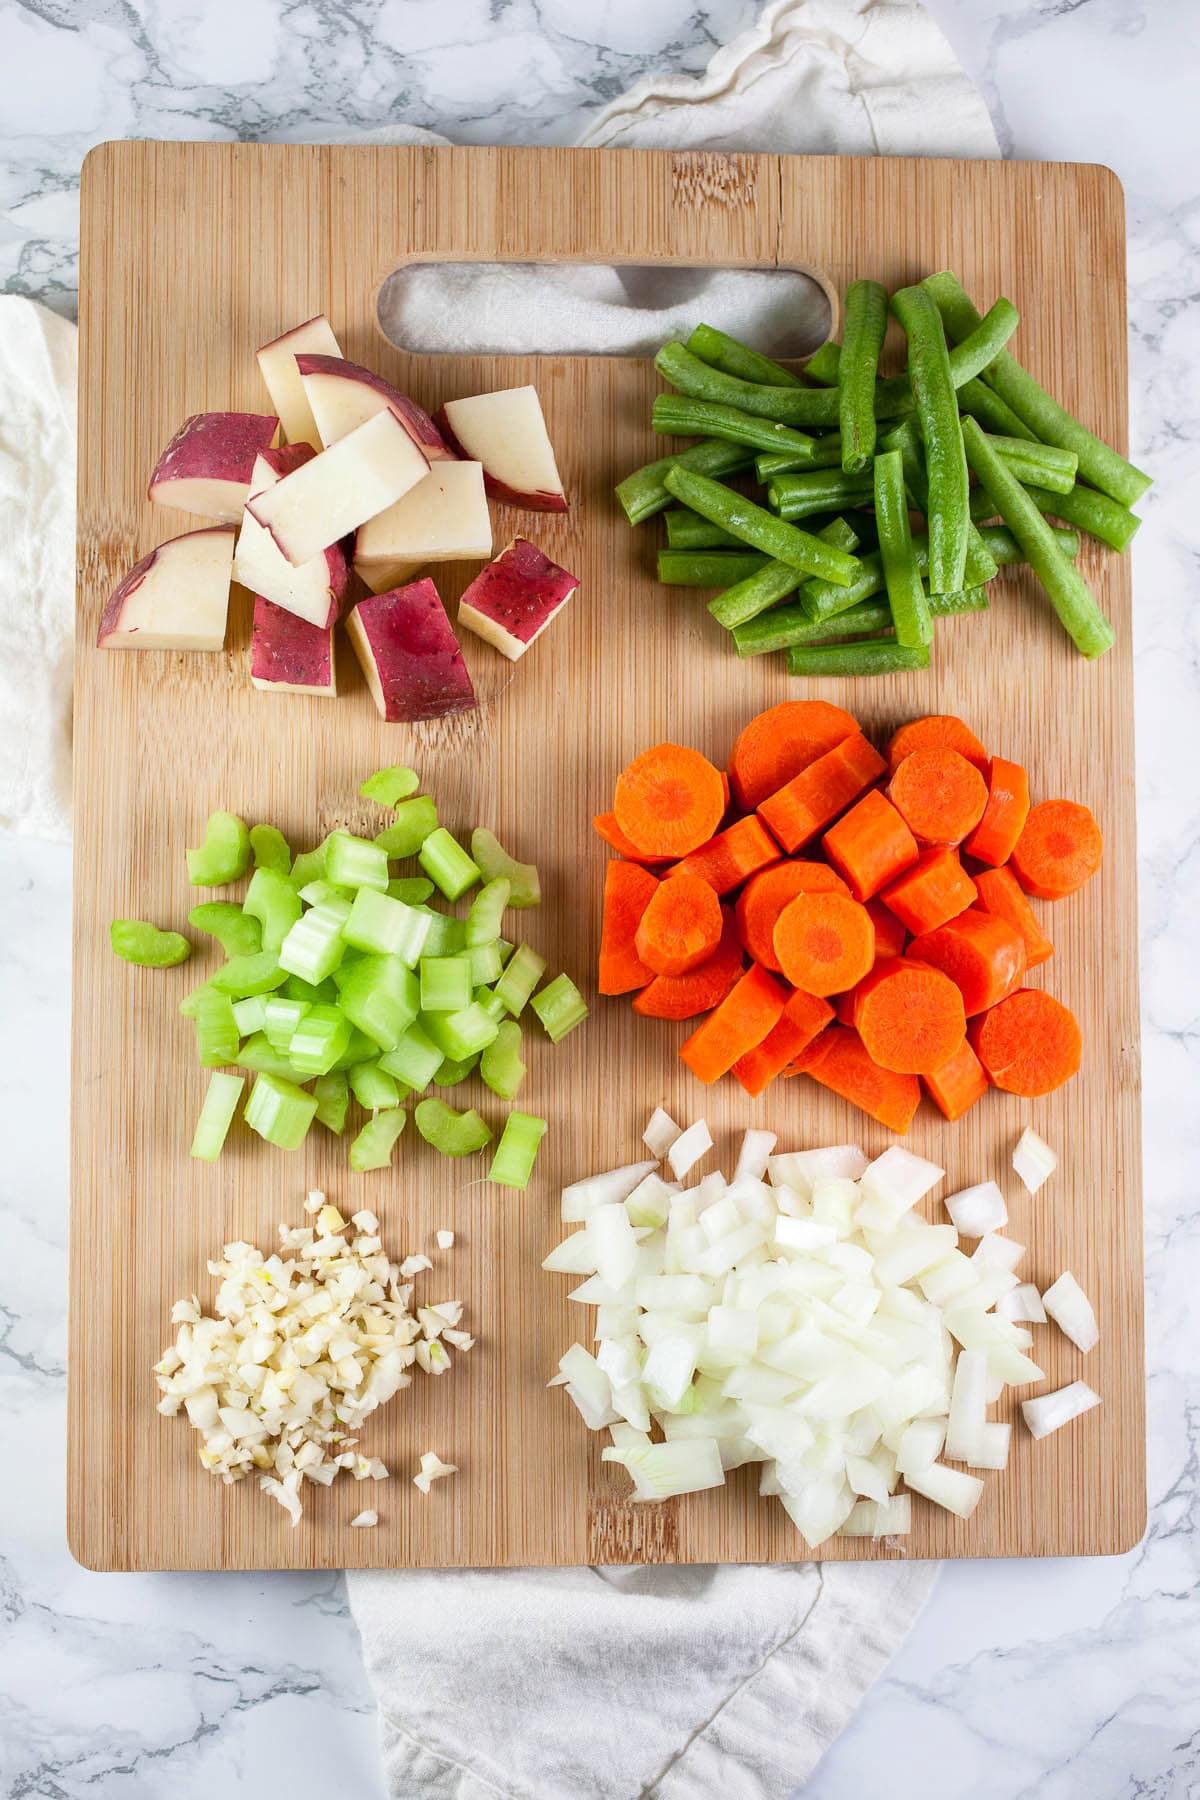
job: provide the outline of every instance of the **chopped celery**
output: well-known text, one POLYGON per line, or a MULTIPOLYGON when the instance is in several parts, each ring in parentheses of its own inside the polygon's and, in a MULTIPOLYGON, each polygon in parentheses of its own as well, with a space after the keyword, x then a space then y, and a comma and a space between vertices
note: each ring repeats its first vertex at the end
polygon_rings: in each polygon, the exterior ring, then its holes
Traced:
POLYGON ((314 984, 296 975, 290 975, 281 991, 289 998, 307 1000, 311 1005, 326 1004, 336 1004, 338 997, 338 989, 332 978, 327 978, 320 983, 314 984))
POLYGON ((257 954, 232 957, 211 979, 210 986, 237 999, 268 993, 282 986, 288 976, 276 953, 261 950, 257 954))
POLYGON ((446 899, 452 902, 460 897, 480 880, 480 870, 456 839, 443 827, 439 827, 422 842, 418 855, 420 865, 446 899))
POLYGON ((373 888, 364 887, 357 890, 343 933, 347 943, 372 953, 398 956, 409 968, 414 967, 421 956, 430 931, 430 914, 392 898, 373 888))
POLYGON ((294 1065, 288 1056, 272 1048, 264 1032, 258 1032, 243 1043, 235 1059, 237 1066, 258 1073, 266 1073, 286 1080, 299 1082, 306 1079, 305 1072, 294 1065))
POLYGON ((259 920, 262 927, 262 944, 265 951, 278 952, 291 928, 300 917, 303 909, 300 897, 288 876, 269 868, 258 868, 252 876, 243 903, 245 913, 259 920))
POLYGON ((324 876, 326 871, 327 839, 319 845, 308 851, 298 853, 294 859, 290 873, 294 885, 300 890, 309 883, 324 876))
POLYGON ((421 1136, 443 1155, 458 1157, 474 1154, 492 1140, 492 1130, 474 1109, 458 1113, 441 1100, 430 1098, 419 1102, 414 1110, 414 1119, 421 1136))
POLYGON ((374 1111, 398 1106, 402 1097, 396 1082, 391 1075, 381 1069, 377 1061, 373 1060, 353 1065, 348 1072, 349 1086, 357 1102, 366 1109, 374 1111))
POLYGON ((472 993, 471 965, 467 954, 447 957, 424 957, 420 963, 420 1006, 422 1011, 459 1012, 471 1003, 472 993))
POLYGON ((402 801, 395 808, 395 817, 392 824, 376 835, 374 841, 390 858, 400 860, 416 855, 427 837, 437 829, 438 822, 435 802, 428 795, 402 801))
POLYGON ((295 1083, 264 1072, 258 1076, 245 1107, 244 1116, 249 1126, 267 1141, 282 1149, 296 1149, 302 1144, 316 1112, 317 1100, 295 1083))
POLYGON ((357 1064, 379 1054, 379 1045, 353 1024, 350 1028, 350 1040, 346 1048, 337 1058, 331 1068, 336 1072, 344 1071, 357 1064))
POLYGON ((393 1149, 407 1122, 407 1115, 402 1108, 397 1107, 376 1113, 363 1127, 352 1142, 349 1151, 349 1164, 353 1172, 366 1172, 389 1166, 393 1149))
POLYGON ((234 1063, 237 1058, 241 1036, 235 1016, 233 1003, 227 994, 209 988, 199 991, 193 1016, 196 1024, 200 1066, 211 1068, 234 1063))
POLYGON ((466 925, 466 944, 471 948, 494 942, 499 939, 503 914, 509 903, 511 884, 506 877, 497 877, 486 884, 473 899, 466 925))
POLYGON ((387 891, 389 897, 412 906, 422 905, 435 891, 433 882, 423 876, 416 877, 396 878, 389 880, 387 891))
POLYGON ((547 1128, 547 1120, 515 1110, 508 1117, 489 1170, 488 1179, 500 1185, 523 1190, 528 1183, 541 1140, 547 1128))
POLYGON ((275 994, 266 1001, 263 1028, 270 1044, 279 1053, 291 1056, 291 1043, 294 1033, 310 1009, 310 1002, 275 994))
POLYGON ((486 1016, 499 1025, 509 1018, 508 1010, 503 1000, 491 989, 485 986, 475 988, 473 999, 486 1016))
POLYGON ((317 1103, 316 1120, 337 1136, 343 1132, 349 1100, 348 1080, 345 1074, 339 1071, 329 1071, 322 1075, 314 1082, 312 1091, 317 1103))
POLYGON ((232 1010, 239 1037, 244 1038, 262 1030, 265 1016, 266 995, 255 995, 233 1002, 232 1010))
POLYGON ((295 1029, 286 1049, 287 1055, 296 1068, 308 1075, 326 1075, 350 1045, 352 1028, 337 1005, 316 1004, 308 1007, 295 1029))
POLYGON ((112 921, 110 928, 110 942, 114 953, 125 960, 140 966, 161 968, 175 966, 187 960, 191 953, 191 944, 180 933, 162 930, 150 923, 126 919, 112 921))
POLYGON ((352 888, 369 887, 385 893, 388 881, 387 855, 377 844, 344 831, 334 831, 328 839, 325 875, 331 883, 352 888))
POLYGON ((520 1057, 521 1028, 514 1019, 499 1024, 496 1039, 481 1053, 480 1068, 481 1078, 487 1087, 500 1097, 509 1100, 513 1099, 518 1091, 526 1073, 526 1066, 520 1057))
POLYGON ((190 848, 185 852, 189 878, 193 885, 220 886, 240 879, 250 866, 251 848, 248 828, 240 818, 228 812, 218 811, 209 816, 204 843, 199 848, 190 848))
POLYGON ((211 982, 202 984, 188 992, 181 1001, 178 1009, 181 1016, 194 1020, 202 1009, 206 995, 214 990, 211 982))
POLYGON ((416 1091, 426 1087, 436 1074, 444 1059, 440 1049, 417 1022, 407 1029, 394 1049, 385 1053, 380 1059, 380 1067, 416 1091))
POLYGON ((469 948, 466 953, 469 959, 473 986, 489 988, 492 983, 499 979, 503 969, 503 960, 497 940, 469 948))
POLYGON ((466 948, 466 926, 464 921, 423 906, 420 910, 432 921, 422 954, 428 956, 456 955, 466 948))
POLYGON ((213 1162, 219 1158, 245 1084, 245 1077, 215 1072, 212 1076, 197 1120, 190 1153, 193 1158, 213 1162))
POLYGON ((506 963, 514 948, 513 943, 500 936, 496 941, 496 947, 500 955, 502 963, 506 963))
POLYGON ((188 914, 188 922, 195 928, 210 934, 218 940, 227 957, 257 953, 262 947, 261 927, 257 919, 248 917, 240 904, 232 902, 204 902, 193 907, 188 914))
POLYGON ((249 829, 249 840, 256 868, 266 868, 285 875, 290 873, 292 866, 292 853, 286 838, 277 828, 268 824, 259 824, 249 829))
POLYGON ((353 901, 356 890, 330 882, 323 876, 318 876, 299 889, 300 899, 308 906, 316 906, 328 900, 338 900, 353 901))
POLYGON ((588 1016, 588 1009, 578 989, 564 972, 532 998, 531 1004, 552 1042, 557 1043, 588 1016))
POLYGON ((472 1073, 479 1061, 479 1054, 460 1060, 446 1057, 440 1065, 433 1079, 433 1085, 440 1087, 450 1087, 458 1085, 472 1073))
POLYGON ((428 1035, 443 1051, 444 1055, 455 1060, 463 1060, 479 1052, 494 1040, 497 1034, 497 1023, 488 1017, 479 1005, 473 1002, 469 1006, 457 1012, 434 1012, 422 1014, 421 1025, 428 1035))
POLYGON ((401 765, 394 765, 379 770, 366 779, 362 784, 359 791, 361 797, 385 806, 394 806, 415 793, 419 784, 419 777, 414 769, 401 765))
POLYGON ((524 942, 514 951, 494 989, 495 993, 514 1017, 519 1016, 530 998, 546 967, 545 959, 524 942))
POLYGON ((509 879, 510 893, 508 904, 514 908, 524 908, 538 905, 541 899, 540 882, 537 869, 533 864, 521 863, 509 855, 500 844, 494 833, 484 828, 477 828, 471 834, 471 854, 487 883, 501 877, 509 879))
POLYGON ((351 909, 346 901, 330 900, 308 910, 292 927, 282 945, 279 954, 280 964, 288 974, 295 974, 316 986, 340 965, 346 946, 341 932, 351 909))
POLYGON ((371 1039, 380 1050, 392 1050, 416 1018, 419 1006, 419 985, 415 974, 396 957, 368 955, 339 972, 340 1003, 345 1016, 371 1039))

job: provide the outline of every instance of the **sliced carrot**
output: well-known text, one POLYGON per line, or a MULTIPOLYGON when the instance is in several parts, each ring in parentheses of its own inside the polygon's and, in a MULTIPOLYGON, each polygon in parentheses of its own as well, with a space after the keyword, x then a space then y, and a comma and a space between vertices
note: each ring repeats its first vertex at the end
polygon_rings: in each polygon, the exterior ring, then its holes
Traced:
POLYGON ((780 848, 757 816, 751 815, 740 819, 720 832, 677 864, 674 872, 694 875, 706 882, 715 893, 723 895, 739 886, 758 871, 778 861, 780 848))
POLYGON ((875 959, 903 955, 908 933, 899 920, 877 898, 866 903, 867 910, 871 917, 875 930, 875 959))
POLYGON ((782 984, 766 971, 754 965, 736 983, 723 1001, 684 1042, 678 1054, 702 1083, 710 1084, 728 1072, 738 1060, 766 1038, 781 1017, 788 994, 782 984))
POLYGON ((863 905, 840 893, 801 893, 784 908, 774 927, 774 948, 783 973, 795 988, 823 997, 844 992, 869 973, 875 954, 874 924, 863 905))
POLYGON ((725 793, 721 772, 696 750, 665 741, 639 754, 617 777, 613 809, 619 828, 641 855, 682 858, 708 840, 718 828, 725 810, 725 793))
POLYGON ((884 771, 884 761, 860 732, 853 734, 823 754, 760 803, 757 812, 788 853, 794 852, 824 829, 884 771))
POLYGON ((843 740, 858 733, 857 721, 846 711, 823 701, 786 701, 751 719, 736 739, 730 758, 729 771, 737 801, 747 811, 755 809, 764 798, 777 791, 798 773, 843 740))
POLYGON ((643 963, 636 950, 635 937, 639 922, 659 884, 652 874, 636 864, 613 859, 608 862, 605 877, 602 931, 599 958, 599 992, 604 995, 618 995, 643 987, 653 980, 654 971, 643 963))
POLYGON ((925 1088, 947 1120, 953 1122, 960 1117, 986 1093, 988 1086, 986 1075, 968 1040, 964 1039, 957 1052, 940 1069, 925 1074, 923 1078, 925 1088))
POLYGON ((955 749, 933 747, 913 752, 902 761, 890 779, 888 796, 920 843, 958 845, 980 821, 987 802, 987 785, 979 770, 955 749))
POLYGON ((624 859, 646 865, 661 865, 672 862, 671 856, 648 857, 639 852, 618 826, 615 815, 611 812, 593 816, 593 827, 600 837, 624 859))
POLYGON ((800 860, 785 860, 774 864, 751 876, 737 901, 736 914, 741 941, 753 960, 773 972, 781 972, 773 940, 775 923, 783 909, 798 893, 828 891, 849 892, 840 876, 825 864, 800 860))
POLYGON ((871 969, 863 979, 845 992, 836 997, 835 1008, 836 1017, 839 1023, 849 1026, 854 1025, 854 1011, 857 995, 866 982, 870 981, 875 972, 883 966, 885 962, 896 960, 889 957, 881 957, 877 950, 876 957, 871 969))
POLYGON ((1006 921, 1018 931, 1025 941, 1027 970, 1038 966, 1053 956, 1053 944, 1045 934, 1020 884, 1008 867, 984 870, 975 877, 979 908, 1006 921))
POLYGON ((1102 860, 1103 837, 1096 819, 1085 805, 1065 800, 1050 800, 1032 808, 1011 855, 1012 867, 1026 893, 1048 900, 1062 898, 1078 890, 1096 873, 1102 860))
POLYGON ((797 1073, 805 1073, 893 1131, 902 1134, 907 1132, 920 1100, 920 1082, 916 1076, 895 1073, 881 1068, 871 1059, 856 1032, 843 1026, 833 1025, 820 1034, 798 1060, 797 1073))
POLYGON ((993 1006, 1017 986, 1026 970, 1024 941, 1019 932, 1004 920, 976 909, 969 909, 942 927, 911 939, 906 955, 943 972, 959 987, 967 1016, 973 1016, 993 1006))
POLYGON ((834 1012, 825 1000, 795 990, 785 1004, 779 1020, 761 1043, 748 1051, 733 1064, 732 1072, 749 1095, 756 1097, 800 1055, 834 1017, 834 1012))
POLYGON ((846 879, 853 897, 860 901, 867 901, 918 859, 919 849, 911 831, 898 811, 880 791, 872 790, 866 794, 825 833, 822 843, 829 860, 846 879))
POLYGON ((744 959, 732 910, 723 909, 723 924, 721 940, 713 956, 683 976, 658 976, 633 997, 633 1010, 642 1016, 678 1020, 685 1020, 712 1009, 724 999, 742 972, 744 959))
POLYGON ((966 853, 991 866, 998 866, 1007 862, 1021 834, 1030 810, 1028 777, 1023 767, 999 757, 990 758, 987 780, 989 797, 979 823, 964 843, 966 853))
POLYGON ((976 885, 963 869, 957 851, 947 846, 926 849, 915 864, 884 889, 880 899, 910 931, 919 934, 938 928, 972 905, 976 897, 976 885))
POLYGON ((709 959, 716 951, 721 935, 723 920, 719 900, 711 887, 696 875, 675 872, 656 884, 636 926, 635 953, 653 974, 680 976, 709 959))
POLYGON ((1021 989, 994 1007, 971 1027, 971 1043, 990 1082, 1003 1090, 1026 1097, 1038 1097, 1055 1090, 1079 1070, 1082 1047, 1079 1025, 1070 1010, 1044 991, 1021 989))
POLYGON ((893 734, 887 749, 888 769, 893 774, 904 758, 918 750, 929 748, 952 748, 983 772, 987 770, 988 756, 985 748, 973 731, 960 719, 951 715, 930 715, 906 723, 893 734))
POLYGON ((852 1021, 867 1052, 880 1067, 902 1074, 926 1074, 941 1067, 954 1055, 965 1039, 966 1023, 962 997, 955 983, 937 969, 922 966, 906 958, 887 959, 858 985, 852 1021))

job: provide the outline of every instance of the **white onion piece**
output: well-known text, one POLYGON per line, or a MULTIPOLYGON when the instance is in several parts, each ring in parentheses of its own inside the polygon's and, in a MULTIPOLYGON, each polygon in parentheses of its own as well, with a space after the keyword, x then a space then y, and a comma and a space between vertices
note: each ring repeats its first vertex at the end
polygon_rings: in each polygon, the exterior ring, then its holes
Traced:
POLYGON ((1013 1169, 1031 1194, 1035 1194, 1057 1167, 1057 1156, 1037 1133, 1027 1126, 1013 1151, 1012 1163, 1013 1169))
POLYGON ((659 1339, 647 1354, 641 1372, 641 1380, 647 1390, 650 1401, 657 1407, 669 1411, 677 1410, 690 1387, 696 1368, 697 1343, 690 1337, 679 1333, 659 1339))
POLYGON ((1100 1397, 1083 1381, 1077 1380, 1053 1392, 1023 1401, 1022 1412, 1027 1426, 1034 1437, 1039 1439, 1060 1428, 1082 1414, 1101 1403, 1100 1397))
POLYGON ((1035 1283, 1023 1283, 1012 1291, 999 1297, 996 1303, 996 1313, 1014 1322, 1023 1321, 1038 1323, 1046 1323, 1047 1315, 1038 1289, 1035 1283))
POLYGON ((670 1201, 673 1194, 679 1191, 677 1184, 664 1182, 655 1170, 646 1174, 624 1201, 625 1208, 631 1223, 636 1227, 648 1227, 656 1229, 666 1222, 670 1210, 670 1201))
POLYGON ((947 1422, 945 1418, 918 1418, 905 1428, 896 1449, 896 1465, 899 1472, 906 1480, 910 1473, 918 1473, 935 1462, 941 1453, 945 1441, 947 1422))
POLYGON ((669 1151, 681 1134, 681 1129, 661 1105, 652 1114, 643 1133, 643 1141, 657 1159, 661 1160, 669 1151))
POLYGON ((607 1446, 601 1453, 602 1460, 623 1464, 635 1479, 635 1499, 661 1500, 724 1485, 724 1475, 718 1443, 710 1437, 652 1444, 647 1448, 607 1446))
POLYGON ((868 1160, 858 1146, 843 1145, 773 1155, 768 1162, 768 1171, 773 1185, 791 1188, 803 1198, 811 1198, 815 1185, 822 1180, 845 1179, 858 1183, 868 1165, 868 1160))
POLYGON ((972 1454, 963 1459, 970 1467, 991 1470, 1001 1470, 1007 1466, 1011 1439, 1011 1424, 1001 1422, 985 1421, 977 1436, 972 1454))
POLYGON ((922 1219, 919 1223, 914 1219, 911 1225, 889 1236, 885 1246, 878 1250, 875 1257, 875 1278, 885 1286, 901 1286, 934 1267, 957 1248, 957 1233, 953 1225, 931 1226, 922 1219))
POLYGON ((601 1204, 613 1204, 625 1201, 657 1166, 656 1161, 628 1164, 572 1184, 562 1191, 560 1215, 564 1223, 578 1223, 586 1221, 592 1211, 601 1204))
POLYGON ((838 1530, 838 1535, 850 1537, 865 1537, 904 1536, 911 1532, 911 1498, 906 1494, 898 1494, 881 1501, 866 1499, 858 1500, 838 1530))
POLYGON ((973 1460, 986 1419, 987 1358, 981 1350, 964 1350, 959 1355, 956 1362, 946 1434, 944 1453, 948 1460, 969 1462, 973 1460))
POLYGON ((591 1275, 596 1273, 594 1242, 586 1228, 563 1239, 543 1260, 542 1267, 545 1271, 575 1275, 591 1275))
POLYGON ((937 1165, 894 1144, 868 1165, 859 1182, 863 1197, 856 1216, 860 1227, 883 1230, 893 1229, 905 1215, 943 1179, 945 1171, 937 1165))
POLYGON ((867 1499, 883 1503, 890 1497, 890 1486, 885 1476, 876 1463, 864 1456, 848 1454, 845 1460, 846 1477, 855 1493, 867 1499))
POLYGON ((455 1231, 448 1229, 439 1229, 436 1233, 436 1241, 439 1248, 443 1250, 450 1250, 455 1244, 455 1231))
POLYGON ((591 1214, 585 1229, 595 1260, 595 1270, 601 1281, 614 1290, 620 1290, 633 1279, 637 1268, 638 1243, 624 1203, 597 1206, 591 1214))
POLYGON ((972 1255, 972 1261, 982 1268, 997 1267, 1012 1271, 1025 1254, 1025 1247, 1014 1240, 995 1233, 986 1233, 979 1241, 972 1255))
POLYGON ((1046 1313, 1081 1352, 1088 1353, 1099 1341, 1099 1331, 1095 1313, 1086 1295, 1072 1274, 1067 1270, 1042 1294, 1042 1303, 1046 1313))
POLYGON ((426 1452, 421 1455, 418 1473, 413 1478, 413 1483, 421 1492, 428 1494, 434 1481, 458 1473, 457 1465, 444 1463, 435 1452, 426 1452))
POLYGON ((907 1485, 916 1492, 963 1519, 970 1518, 984 1492, 984 1483, 978 1478, 940 1463, 936 1463, 905 1477, 907 1485))
POLYGON ((666 1155, 676 1179, 683 1180, 690 1171, 713 1147, 713 1141, 706 1120, 698 1120, 682 1131, 672 1144, 666 1155))
POLYGON ((350 1520, 350 1527, 355 1528, 372 1528, 378 1525, 379 1516, 376 1510, 366 1508, 350 1520))
POLYGON ((745 1176, 760 1180, 765 1175, 769 1159, 777 1140, 777 1134, 764 1129, 748 1128, 744 1135, 734 1174, 735 1181, 745 1176))
POLYGON ((956 1229, 963 1235, 977 1239, 1000 1230, 1008 1221, 1008 1211, 1001 1191, 995 1181, 987 1181, 949 1196, 943 1203, 956 1229))

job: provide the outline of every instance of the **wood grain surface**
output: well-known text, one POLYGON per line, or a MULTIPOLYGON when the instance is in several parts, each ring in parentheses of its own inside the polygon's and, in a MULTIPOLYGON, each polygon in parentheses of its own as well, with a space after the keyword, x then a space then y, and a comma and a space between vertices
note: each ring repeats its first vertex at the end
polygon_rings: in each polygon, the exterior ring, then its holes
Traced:
POLYGON ((291 147, 118 143, 93 151, 84 167, 81 320, 69 1540, 88 1567, 138 1569, 794 1560, 806 1552, 779 1505, 755 1498, 755 1471, 739 1471, 723 1491, 637 1508, 566 1400, 543 1384, 588 1321, 539 1262, 558 1236, 557 1193, 564 1181, 635 1156, 652 1105, 709 1119, 727 1171, 747 1123, 770 1123, 785 1148, 852 1139, 876 1154, 891 1137, 811 1082, 779 1083, 753 1105, 731 1081, 704 1091, 674 1055, 686 1028, 635 1018, 625 1001, 596 1001, 593 977, 605 850, 589 829, 624 761, 664 735, 723 759, 742 722, 787 694, 818 693, 853 709, 878 738, 909 715, 960 712, 992 748, 1028 766, 1037 797, 1069 794, 1094 808, 1108 840, 1102 875, 1049 917, 1057 954, 1036 977, 1078 1012, 1086 1035, 1081 1077, 1037 1104, 993 1093, 955 1127, 923 1105, 907 1143, 946 1166, 950 1187, 995 1175, 1006 1189, 1029 1276, 1043 1285, 1069 1266, 1097 1305, 1103 1337, 1086 1361, 1050 1327, 1036 1346, 1051 1385, 1085 1374, 1104 1405, 1042 1444, 1017 1427, 1012 1459, 967 1525, 919 1500, 905 1551, 834 1539, 829 1558, 1117 1553, 1144 1529, 1144 1453, 1135 835, 1129 563, 1089 544, 1081 562, 1117 628, 1117 649, 1094 666, 1076 655, 1026 575, 1006 572, 989 615, 942 622, 931 674, 790 687, 780 658, 738 664, 696 594, 654 582, 655 525, 631 532, 610 497, 614 480, 652 455, 650 362, 615 358, 408 357, 384 340, 375 316, 380 282, 405 260, 621 261, 806 268, 835 296, 858 274, 898 285, 950 264, 982 305, 1004 291, 1023 313, 1016 352, 1065 404, 1118 447, 1127 443, 1123 203, 1115 177, 1095 166, 551 150, 291 147), (491 1187, 406 1133, 392 1173, 350 1176, 342 1144, 317 1129, 300 1153, 277 1153, 239 1127, 217 1166, 189 1160, 190 1129, 206 1083, 176 1004, 214 957, 168 973, 130 968, 108 953, 107 921, 129 915, 179 925, 192 901, 182 856, 215 806, 279 824, 301 848, 335 825, 370 831, 384 819, 355 795, 366 772, 399 760, 415 763, 452 829, 484 822, 542 867, 547 904, 526 919, 532 942, 578 977, 594 1007, 590 1023, 557 1049, 535 1042, 523 1102, 552 1120, 535 1179, 523 1196, 491 1187), (425 727, 383 726, 343 643, 338 702, 259 695, 248 683, 249 596, 236 593, 225 654, 101 653, 93 645, 104 596, 133 559, 192 522, 146 502, 154 458, 188 412, 265 406, 254 348, 323 309, 345 349, 426 402, 536 380, 573 505, 565 518, 497 511, 496 543, 524 530, 582 578, 578 596, 519 666, 464 638, 483 705, 477 714, 425 727), (231 1489, 201 1473, 190 1428, 157 1415, 151 1365, 171 1337, 170 1302, 193 1291, 212 1302, 205 1261, 235 1236, 269 1246, 317 1184, 348 1213, 370 1204, 394 1253, 429 1249, 438 1226, 459 1233, 423 1292, 464 1299, 479 1345, 446 1380, 419 1380, 371 1421, 362 1441, 395 1471, 385 1487, 311 1489, 299 1529, 248 1480, 231 1489), (1010 1173, 1011 1146, 1031 1119, 1062 1157, 1059 1171, 1033 1200, 1010 1173), (425 1499, 408 1479, 428 1447, 462 1469, 425 1499), (366 1503, 382 1514, 378 1530, 348 1529, 366 1503))

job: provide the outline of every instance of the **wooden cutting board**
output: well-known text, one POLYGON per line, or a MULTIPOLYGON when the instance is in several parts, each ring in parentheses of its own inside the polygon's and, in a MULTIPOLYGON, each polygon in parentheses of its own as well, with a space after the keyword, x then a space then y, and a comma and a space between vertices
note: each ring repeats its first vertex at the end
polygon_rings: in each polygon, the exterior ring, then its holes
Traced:
MULTIPOLYGON (((1095 166, 552 150, 287 147, 118 143, 94 150, 84 166, 81 319, 69 1540, 88 1567, 134 1569, 796 1560, 805 1549, 777 1503, 757 1501, 752 1469, 718 1492, 636 1508, 569 1403, 544 1383, 587 1320, 538 1264, 558 1237, 557 1192, 566 1180, 637 1156, 644 1117, 661 1101, 681 1120, 707 1114, 726 1171, 747 1123, 770 1123, 784 1148, 855 1139, 877 1154, 890 1135, 807 1081, 780 1083, 753 1106, 731 1081, 703 1091, 674 1056, 684 1028, 636 1019, 625 1002, 594 1000, 604 850, 588 825, 628 757, 665 735, 724 760, 737 729, 755 711, 798 692, 777 658, 738 664, 696 595, 653 580, 656 525, 632 533, 610 499, 614 480, 652 455, 650 362, 615 358, 409 357, 385 341, 375 319, 380 282, 405 260, 601 261, 806 268, 836 296, 859 274, 896 286, 950 264, 982 304, 1004 291, 1021 309, 1019 356, 1063 401, 1116 446, 1127 443, 1123 204, 1116 178, 1095 166), (337 824, 372 831, 382 820, 355 795, 366 772, 399 760, 416 764, 451 828, 487 823, 542 867, 547 904, 525 919, 534 944, 579 978, 595 1008, 590 1023, 557 1049, 535 1043, 523 1102, 552 1120, 535 1179, 524 1196, 493 1188, 406 1133, 392 1173, 350 1177, 343 1146, 317 1130, 301 1152, 280 1155, 239 1127, 216 1167, 190 1161, 187 1143, 206 1081, 176 1003, 214 959, 169 972, 135 970, 110 956, 106 927, 114 915, 181 924, 192 901, 182 856, 216 806, 279 824, 299 848, 337 824), (345 349, 424 401, 536 381, 573 504, 565 519, 498 510, 496 542, 526 530, 583 580, 573 604, 517 667, 468 636, 465 650, 484 704, 476 715, 425 727, 384 727, 343 644, 337 703, 258 695, 248 684, 249 597, 236 595, 225 655, 101 654, 93 645, 104 596, 137 556, 193 522, 149 505, 144 489, 156 455, 188 412, 265 406, 254 348, 323 309, 345 349), (447 1380, 420 1380, 371 1421, 363 1442, 395 1471, 386 1487, 312 1490, 299 1529, 248 1481, 229 1489, 201 1473, 191 1430, 156 1414, 151 1365, 171 1338, 170 1302, 195 1291, 212 1303, 205 1261, 232 1237, 268 1245, 316 1184, 348 1213, 370 1204, 396 1253, 429 1249, 438 1226, 459 1233, 424 1288, 427 1298, 462 1297, 479 1344, 447 1380), (424 1499, 408 1479, 429 1447, 462 1470, 424 1499), (348 1529, 366 1503, 382 1514, 376 1531, 348 1529)), ((919 1501, 905 1554, 923 1557, 1121 1552, 1141 1535, 1145 1506, 1130 563, 1089 545, 1082 564, 1117 628, 1117 649, 1095 666, 1078 658, 1025 575, 1005 577, 989 614, 941 624, 932 674, 819 687, 878 735, 922 711, 960 712, 992 748, 1029 766, 1036 794, 1084 800, 1102 820, 1108 848, 1101 876, 1049 919, 1057 953, 1041 974, 1082 1019, 1087 1050, 1080 1078, 1035 1105, 994 1093, 953 1128, 923 1106, 907 1142, 946 1166, 950 1188, 995 1175, 1006 1189, 1029 1276, 1043 1285, 1069 1266, 1097 1305, 1103 1338, 1087 1360, 1047 1327, 1036 1348, 1052 1385, 1085 1374, 1104 1405, 1040 1445, 1018 1426, 1012 1460, 967 1525, 919 1501), (1030 1120, 1060 1153, 1060 1170, 1033 1200, 1010 1173, 1011 1146, 1030 1120)), ((834 1539, 822 1556, 886 1559, 894 1549, 834 1539)))

